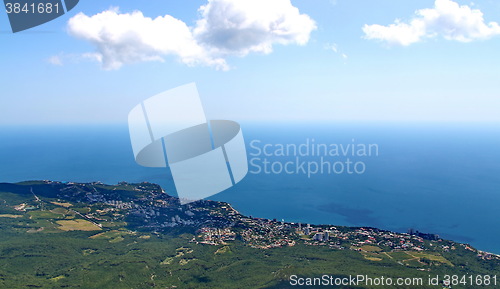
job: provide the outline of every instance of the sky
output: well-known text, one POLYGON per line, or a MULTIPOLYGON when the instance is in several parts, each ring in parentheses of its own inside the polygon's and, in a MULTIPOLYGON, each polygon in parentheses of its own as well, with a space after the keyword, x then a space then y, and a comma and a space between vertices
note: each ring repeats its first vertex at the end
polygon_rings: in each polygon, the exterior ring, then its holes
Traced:
POLYGON ((0 12, 0 86, 0 125, 79 124, 125 124, 130 110, 141 101, 166 90, 195 81, 208 118, 242 121, 281 121, 500 122, 500 1, 425 0, 417 1, 385 0, 281 0, 129 1, 105 0, 97 1, 81 0, 73 10, 50 22, 23 32, 12 34, 6 12, 0 12))

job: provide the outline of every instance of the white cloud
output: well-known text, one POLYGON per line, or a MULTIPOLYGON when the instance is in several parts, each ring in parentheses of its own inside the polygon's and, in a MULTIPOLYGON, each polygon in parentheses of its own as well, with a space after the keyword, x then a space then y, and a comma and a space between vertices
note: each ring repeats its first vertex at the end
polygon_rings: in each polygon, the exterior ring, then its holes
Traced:
POLYGON ((425 28, 425 24, 419 19, 414 19, 410 24, 402 23, 398 20, 395 21, 395 24, 391 24, 388 26, 384 26, 376 24, 372 25, 365 25, 363 29, 366 39, 375 39, 383 41, 390 45, 399 45, 406 46, 420 41, 426 34, 425 28))
POLYGON ((299 10, 291 4, 290 0, 251 0, 209 0, 207 4, 199 8, 202 17, 197 23, 194 34, 199 41, 219 53, 226 54, 246 55, 251 52, 271 53, 273 44, 293 44, 304 45, 308 42, 310 34, 316 27, 315 23, 308 15, 300 14, 299 10))
POLYGON ((408 23, 404 23, 399 20, 392 24, 385 26, 376 24, 372 25, 364 25, 363 30, 366 39, 375 39, 385 42, 389 45, 398 45, 407 46, 414 43, 422 41, 427 38, 440 36, 448 40, 452 40, 462 42, 468 42, 476 40, 484 40, 500 34, 500 25, 495 22, 485 23, 482 12, 477 9, 472 9, 466 5, 461 6, 456 2, 449 0, 436 0, 434 8, 417 10, 413 19, 408 23))
POLYGON ((330 44, 328 43, 325 45, 325 49, 330 50, 334 51, 332 52, 338 53, 338 48, 336 43, 330 44))
POLYGON ((244 56, 251 52, 271 53, 274 44, 294 44, 303 45, 308 42, 310 34, 316 27, 314 21, 291 4, 290 0, 274 0, 270 2, 265 0, 208 0, 207 4, 200 7, 200 18, 194 27, 190 27, 184 22, 169 15, 152 18, 144 16, 139 10, 129 13, 121 13, 116 9, 111 9, 92 16, 79 13, 68 21, 68 31, 70 35, 88 41, 96 48, 96 52, 88 53, 84 57, 99 61, 104 69, 118 69, 125 64, 148 61, 164 61, 165 56, 171 55, 179 59, 179 61, 190 66, 201 65, 209 66, 224 70, 228 69, 225 57, 231 55, 244 56))
POLYGON ((63 62, 61 57, 57 55, 56 55, 49 57, 47 60, 47 62, 53 65, 58 66, 63 66, 63 62))
POLYGON ((348 56, 342 51, 341 51, 336 43, 331 43, 333 44, 328 43, 323 47, 327 50, 330 50, 339 55, 344 61, 344 64, 346 59, 347 61, 348 56))
POLYGON ((224 69, 227 65, 223 59, 210 56, 194 39, 190 29, 185 23, 168 15, 158 17, 154 19, 145 16, 139 11, 121 14, 114 8, 89 17, 81 12, 68 21, 68 30, 70 34, 78 38, 86 40, 93 44, 97 49, 97 54, 87 54, 102 63, 103 69, 118 69, 124 64, 147 61, 163 61, 163 57, 167 55, 177 56, 181 62, 190 65, 202 64, 224 69))
POLYGON ((100 62, 102 61, 102 58, 100 54, 96 53, 84 53, 84 54, 66 53, 62 52, 57 55, 54 55, 46 59, 47 62, 53 65, 58 66, 62 66, 68 63, 79 63, 85 60, 88 60, 100 62))

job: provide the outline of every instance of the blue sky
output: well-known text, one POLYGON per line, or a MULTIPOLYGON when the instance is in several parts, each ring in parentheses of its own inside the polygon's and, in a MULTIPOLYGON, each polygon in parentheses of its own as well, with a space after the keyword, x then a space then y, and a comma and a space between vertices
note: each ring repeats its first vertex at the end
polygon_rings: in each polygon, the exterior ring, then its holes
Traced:
POLYGON ((280 0, 269 6, 270 1, 231 1, 227 0, 197 1, 100 1, 81 0, 79 5, 65 15, 51 22, 24 32, 11 34, 6 12, 0 13, 1 69, 0 124, 67 124, 126 123, 129 110, 149 96, 186 83, 196 82, 208 118, 262 121, 459 121, 465 122, 500 121, 500 22, 500 2, 491 0, 470 1, 452 0, 412 1, 280 0), (198 9, 205 5, 205 14, 198 9))

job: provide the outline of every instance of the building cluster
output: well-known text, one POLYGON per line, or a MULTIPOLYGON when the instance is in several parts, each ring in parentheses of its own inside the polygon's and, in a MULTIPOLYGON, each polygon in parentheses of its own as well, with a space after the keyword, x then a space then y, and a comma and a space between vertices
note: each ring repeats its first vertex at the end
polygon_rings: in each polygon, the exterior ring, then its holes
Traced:
POLYGON ((308 224, 304 227, 303 228, 301 223, 298 223, 298 227, 296 231, 299 235, 305 236, 304 240, 305 239, 310 239, 314 241, 321 242, 328 242, 330 239, 330 234, 333 232, 329 230, 331 229, 336 230, 336 228, 332 227, 329 229, 318 227, 315 228, 308 224))
POLYGON ((198 230, 199 236, 198 236, 202 241, 195 241, 198 243, 213 245, 223 245, 227 244, 226 242, 230 241, 234 241, 236 237, 236 233, 229 228, 222 229, 218 228, 212 228, 204 227, 198 230))
POLYGON ((242 239, 250 246, 256 248, 266 249, 279 247, 292 246, 296 244, 294 238, 291 234, 291 225, 284 222, 277 222, 276 220, 272 220, 257 218, 248 218, 242 216, 241 219, 244 229, 241 234, 242 239))
POLYGON ((298 234, 303 236, 302 237, 307 245, 328 245, 334 248, 343 248, 348 247, 356 250, 365 245, 374 245, 384 247, 390 250, 406 250, 421 251, 425 250, 423 238, 415 235, 411 235, 404 233, 398 233, 385 231, 372 228, 363 228, 351 229, 320 226, 315 228, 310 226, 309 224, 304 227, 298 223, 297 230, 298 234))
POLYGON ((104 204, 109 205, 115 207, 119 209, 128 209, 132 208, 133 204, 133 202, 125 202, 118 200, 108 200, 104 202, 104 204))
POLYGON ((231 211, 232 221, 229 227, 224 229, 208 227, 204 227, 198 230, 198 234, 199 243, 214 245, 226 244, 227 241, 233 241, 238 238, 249 246, 255 248, 266 249, 279 247, 294 246, 296 242, 290 232, 290 225, 283 222, 278 222, 266 219, 244 217, 231 208, 227 208, 227 212, 231 211))
MULTIPOLYGON (((278 247, 293 246, 299 242, 306 245, 325 246, 335 249, 343 249, 362 250, 364 246, 371 245, 376 246, 385 251, 413 251, 436 250, 447 252, 456 249, 455 244, 440 239, 438 235, 424 233, 411 229, 406 233, 399 233, 386 231, 373 228, 354 228, 326 226, 328 225, 312 226, 308 224, 294 223, 243 216, 228 204, 224 203, 208 201, 199 201, 181 206, 178 199, 168 195, 156 185, 145 183, 137 185, 121 183, 119 188, 107 188, 99 182, 88 184, 65 183, 58 196, 62 199, 96 205, 95 209, 85 215, 87 219, 103 220, 124 221, 137 227, 147 228, 159 232, 174 227, 190 227, 199 230, 193 241, 204 244, 219 245, 239 239, 252 247, 266 249, 278 247), (123 197, 121 190, 127 189, 141 193, 132 197, 123 197)), ((465 249, 475 252, 479 258, 486 260, 495 259, 500 259, 497 255, 479 251, 465 244, 459 244, 465 249)), ((30 209, 27 204, 22 204, 15 207, 16 210, 22 211, 30 209)))

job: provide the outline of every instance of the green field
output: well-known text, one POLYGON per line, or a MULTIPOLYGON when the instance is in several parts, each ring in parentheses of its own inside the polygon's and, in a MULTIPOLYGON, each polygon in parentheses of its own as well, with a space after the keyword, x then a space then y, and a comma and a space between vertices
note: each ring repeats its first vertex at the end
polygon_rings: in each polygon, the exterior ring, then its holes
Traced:
POLYGON ((82 219, 78 219, 74 220, 62 220, 56 221, 56 223, 61 226, 57 228, 64 231, 91 231, 102 230, 101 228, 90 222, 82 219))

